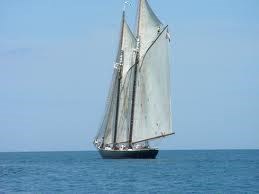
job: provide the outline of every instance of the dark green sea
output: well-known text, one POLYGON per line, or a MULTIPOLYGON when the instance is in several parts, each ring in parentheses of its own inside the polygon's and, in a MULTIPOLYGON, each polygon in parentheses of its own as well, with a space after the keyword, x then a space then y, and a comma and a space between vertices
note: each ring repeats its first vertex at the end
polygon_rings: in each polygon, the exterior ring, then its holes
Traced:
POLYGON ((0 193, 12 193, 16 192, 35 193, 178 193, 210 193, 214 194, 229 193, 259 193, 259 150, 221 150, 217 151, 160 151, 158 158, 155 160, 105 160, 101 159, 97 152, 45 152, 23 153, 0 153, 0 193))

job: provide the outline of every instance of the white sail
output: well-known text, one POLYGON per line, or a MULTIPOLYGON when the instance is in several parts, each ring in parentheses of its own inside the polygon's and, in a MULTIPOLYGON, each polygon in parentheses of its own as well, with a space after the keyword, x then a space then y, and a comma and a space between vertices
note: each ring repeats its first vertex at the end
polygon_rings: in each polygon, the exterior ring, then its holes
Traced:
POLYGON ((134 52, 134 50, 136 47, 136 39, 129 27, 125 19, 123 29, 123 34, 122 45, 121 50, 122 50, 124 54, 123 55, 123 63, 122 80, 122 84, 128 72, 134 64, 135 60, 133 56, 134 52))
POLYGON ((157 38, 153 43, 148 49, 141 62, 138 67, 138 71, 135 102, 134 124, 132 142, 138 142, 146 140, 164 136, 172 134, 171 108, 170 87, 170 76, 169 53, 169 43, 167 27, 166 27, 157 38))
POLYGON ((148 48, 152 43, 158 35, 162 30, 162 24, 150 7, 147 1, 148 0, 140 0, 139 8, 138 28, 138 35, 140 39, 140 45, 141 43, 140 50, 140 58, 142 58, 148 48))
POLYGON ((104 118, 100 131, 102 131, 100 135, 99 134, 99 139, 102 135, 104 145, 113 143, 114 135, 114 131, 116 120, 116 115, 117 101, 118 89, 117 91, 118 85, 118 74, 117 70, 114 70, 113 77, 109 94, 107 102, 105 114, 104 118))
POLYGON ((136 46, 136 39, 130 29, 125 19, 125 12, 123 12, 122 19, 122 24, 119 45, 113 77, 109 94, 108 101, 106 107, 106 111, 102 125, 97 138, 95 139, 99 139, 103 137, 103 141, 104 145, 128 141, 129 137, 129 130, 131 118, 132 99, 133 81, 133 77, 132 66, 134 65, 134 61, 133 52, 136 46), (119 94, 119 102, 117 99, 119 94), (118 95, 118 90, 120 92, 118 95), (116 114, 118 115, 116 119, 116 114), (120 89, 117 88, 120 87, 120 89))
POLYGON ((102 139, 102 146, 109 144, 123 143, 128 142, 130 146, 135 143, 166 136, 172 134, 171 102, 170 87, 170 73, 169 50, 169 42, 168 27, 164 28, 162 24, 156 16, 148 4, 147 0, 139 0, 138 26, 137 37, 139 40, 138 44, 125 20, 125 12, 123 12, 121 34, 115 68, 104 119, 100 130, 96 139, 98 140, 102 139))
POLYGON ((124 20, 121 49, 123 54, 123 65, 121 81, 120 97, 119 110, 118 122, 117 133, 116 142, 119 143, 123 142, 127 142, 129 138, 129 133, 131 118, 132 99, 133 83, 133 70, 132 66, 133 66, 135 61, 134 56, 134 50, 136 47, 136 39, 134 36, 125 20, 124 20))

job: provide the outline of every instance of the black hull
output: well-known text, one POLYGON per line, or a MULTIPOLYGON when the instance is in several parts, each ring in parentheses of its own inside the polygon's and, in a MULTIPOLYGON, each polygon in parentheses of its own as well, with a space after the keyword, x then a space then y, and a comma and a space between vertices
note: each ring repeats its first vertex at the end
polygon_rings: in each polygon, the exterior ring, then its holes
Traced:
POLYGON ((155 159, 159 151, 156 149, 149 149, 131 150, 109 150, 99 149, 99 152, 103 159, 155 159))

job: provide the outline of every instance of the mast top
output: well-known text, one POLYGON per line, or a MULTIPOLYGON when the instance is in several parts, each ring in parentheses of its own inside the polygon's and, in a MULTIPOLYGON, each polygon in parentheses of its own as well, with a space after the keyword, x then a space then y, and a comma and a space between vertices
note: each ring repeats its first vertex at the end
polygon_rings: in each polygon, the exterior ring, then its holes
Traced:
POLYGON ((130 6, 131 5, 129 1, 125 1, 124 3, 123 12, 127 11, 126 10, 127 5, 130 6))

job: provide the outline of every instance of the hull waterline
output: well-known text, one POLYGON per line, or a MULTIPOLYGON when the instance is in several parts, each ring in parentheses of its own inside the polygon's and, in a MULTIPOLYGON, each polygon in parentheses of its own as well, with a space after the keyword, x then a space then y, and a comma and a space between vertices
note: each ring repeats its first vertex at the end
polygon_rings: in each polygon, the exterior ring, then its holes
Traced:
POLYGON ((109 150, 99 149, 99 152, 103 159, 155 159, 159 151, 158 149, 149 149, 131 150, 109 150))

